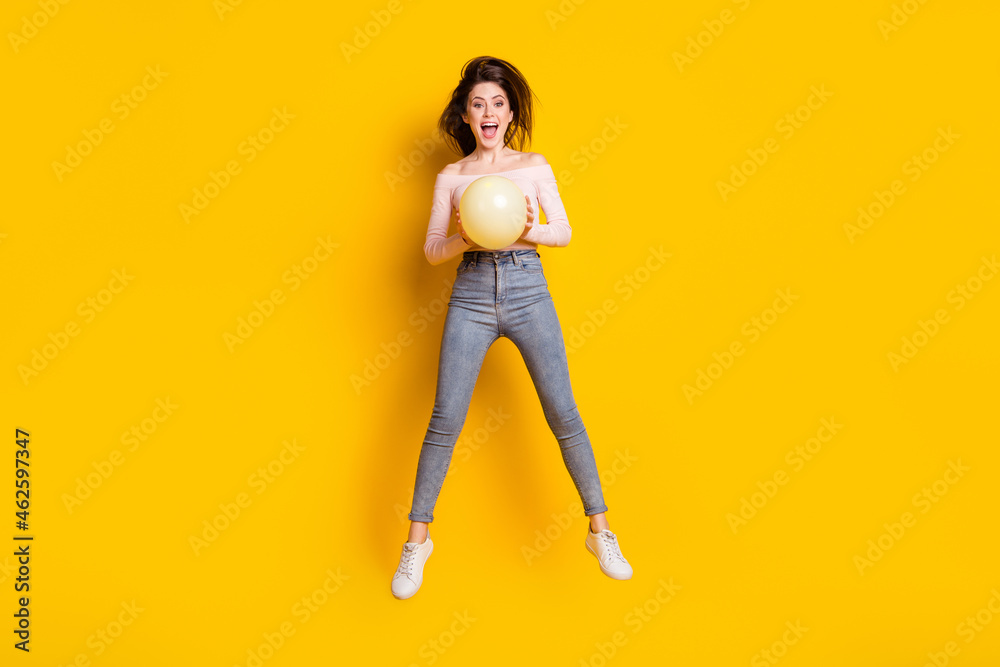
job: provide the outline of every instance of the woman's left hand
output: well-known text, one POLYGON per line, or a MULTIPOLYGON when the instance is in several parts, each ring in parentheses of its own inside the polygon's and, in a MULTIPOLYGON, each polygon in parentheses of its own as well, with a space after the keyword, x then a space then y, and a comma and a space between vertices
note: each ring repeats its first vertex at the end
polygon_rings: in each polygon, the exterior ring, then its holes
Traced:
POLYGON ((527 220, 524 229, 519 238, 523 239, 533 228, 535 218, 530 198, 528 195, 525 195, 527 206, 527 220))

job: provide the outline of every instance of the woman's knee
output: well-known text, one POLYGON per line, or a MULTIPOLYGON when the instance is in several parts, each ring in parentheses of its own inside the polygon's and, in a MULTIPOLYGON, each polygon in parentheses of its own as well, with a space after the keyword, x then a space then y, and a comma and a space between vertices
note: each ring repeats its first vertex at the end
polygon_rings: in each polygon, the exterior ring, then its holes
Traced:
POLYGON ((557 437, 562 436, 566 436, 577 435, 585 430, 581 416, 575 404, 566 406, 551 408, 545 411, 545 416, 550 427, 557 437))

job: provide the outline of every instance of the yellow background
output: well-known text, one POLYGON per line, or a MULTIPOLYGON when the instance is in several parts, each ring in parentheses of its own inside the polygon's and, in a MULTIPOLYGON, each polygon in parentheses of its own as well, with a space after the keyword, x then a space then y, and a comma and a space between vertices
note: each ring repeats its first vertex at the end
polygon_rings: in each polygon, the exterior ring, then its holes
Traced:
POLYGON ((280 3, 246 0, 224 12, 210 1, 152 4, 72 0, 33 32, 29 24, 48 2, 5 2, 3 214, 0 220, 3 309, 4 546, 0 572, 4 665, 246 665, 283 623, 295 631, 261 664, 536 665, 767 665, 762 649, 782 654, 778 665, 922 665, 955 641, 955 666, 994 665, 1000 657, 1000 621, 987 606, 1000 581, 996 548, 998 315, 1000 280, 986 280, 961 309, 949 297, 1000 250, 997 228, 996 6, 977 2, 887 2, 522 2, 280 3), (568 248, 541 248, 546 274, 568 343, 573 330, 590 332, 569 356, 574 393, 604 475, 609 521, 636 573, 628 583, 605 578, 584 546, 585 519, 561 517, 578 499, 516 347, 501 339, 487 357, 431 529, 436 547, 417 596, 398 602, 388 590, 404 539, 418 453, 433 402, 442 316, 418 331, 420 309, 439 309, 458 260, 431 267, 421 253, 436 172, 458 158, 436 141, 435 124, 466 60, 482 54, 516 63, 541 99, 533 145, 554 167, 574 235, 568 248), (13 456, 15 427, 31 432, 31 655, 13 649, 13 456), (852 244, 844 227, 898 178, 906 191, 852 244), (725 202, 716 184, 771 137, 779 147, 725 202), (789 480, 735 534, 726 518, 781 470, 789 480), (941 308, 949 318, 906 364, 894 368, 889 357, 941 308), (908 510, 916 523, 861 573, 855 560, 908 510), (52 166, 105 120, 114 128, 61 180, 52 166), (284 300, 232 351, 224 338, 276 289, 284 300), (693 402, 682 391, 738 340, 745 349, 693 402), (785 457, 817 434, 824 418, 844 425, 799 471, 785 457), (197 216, 180 212, 232 160, 240 170, 197 216), (787 289, 799 298, 754 340, 742 329, 787 289), (940 127, 959 135, 914 182, 903 165, 933 146, 940 127), (276 108, 294 116, 251 161, 239 146, 268 126, 276 108), (924 514, 913 497, 943 478, 951 460, 968 468, 924 514), (190 542, 241 495, 252 502, 199 551, 190 542), (72 323, 80 327, 34 376, 22 377, 22 367, 72 323), (293 441, 302 449, 263 489, 251 477, 293 441), (119 466, 70 511, 65 498, 116 455, 119 466), (283 278, 317 251, 320 238, 337 246, 301 284, 283 278), (120 102, 157 66, 165 74, 122 119, 120 102), (672 255, 661 269, 642 273, 652 246, 672 255), (359 391, 350 379, 378 360, 384 368, 359 391), (789 137, 775 123, 795 112, 810 117, 789 137), (120 438, 145 422, 150 433, 132 452, 120 438), (802 112, 814 86, 832 93, 818 108, 802 112), (970 637, 960 624, 979 613, 992 619, 970 637), (584 325, 609 299, 615 310, 597 327, 584 325), (123 628, 113 625, 132 602, 143 610, 123 628), (89 321, 80 302, 111 298, 89 321), (346 577, 331 595, 320 592, 331 571, 346 577), (325 601, 306 617, 296 605, 310 595, 325 601), (134 277, 116 293, 106 291, 121 270, 134 277), (508 415, 499 429, 485 431, 492 410, 508 415), (624 276, 647 279, 626 300, 624 276), (160 422, 157 399, 179 406, 160 422), (795 623, 809 630, 781 650, 795 623), (396 358, 378 358, 404 333, 396 358), (681 587, 662 604, 663 581, 681 587), (523 548, 546 547, 529 563, 523 548), (697 55, 679 68, 675 52, 697 55))

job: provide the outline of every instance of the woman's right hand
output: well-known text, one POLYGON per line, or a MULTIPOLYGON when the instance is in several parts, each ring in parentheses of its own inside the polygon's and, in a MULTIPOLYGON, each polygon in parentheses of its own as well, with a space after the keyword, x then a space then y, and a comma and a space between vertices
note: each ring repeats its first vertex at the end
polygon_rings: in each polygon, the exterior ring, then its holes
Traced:
POLYGON ((458 232, 467 245, 471 246, 474 245, 473 243, 465 233, 461 223, 460 215, 460 211, 456 207, 455 211, 456 217, 456 221, 458 232))

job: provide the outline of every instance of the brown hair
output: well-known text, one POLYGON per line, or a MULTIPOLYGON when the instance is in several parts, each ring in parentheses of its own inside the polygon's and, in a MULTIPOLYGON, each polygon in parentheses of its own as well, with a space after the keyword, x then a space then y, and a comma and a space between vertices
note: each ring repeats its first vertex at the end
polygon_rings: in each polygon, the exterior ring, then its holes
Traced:
POLYGON ((530 144, 533 121, 532 98, 534 94, 523 75, 515 66, 504 60, 488 56, 480 56, 467 61, 463 67, 460 80, 438 122, 438 128, 446 144, 466 157, 476 149, 476 139, 471 127, 462 120, 462 114, 466 112, 468 97, 475 85, 482 82, 492 82, 498 84, 507 95, 513 116, 504 137, 504 145, 512 145, 517 151, 530 144))

